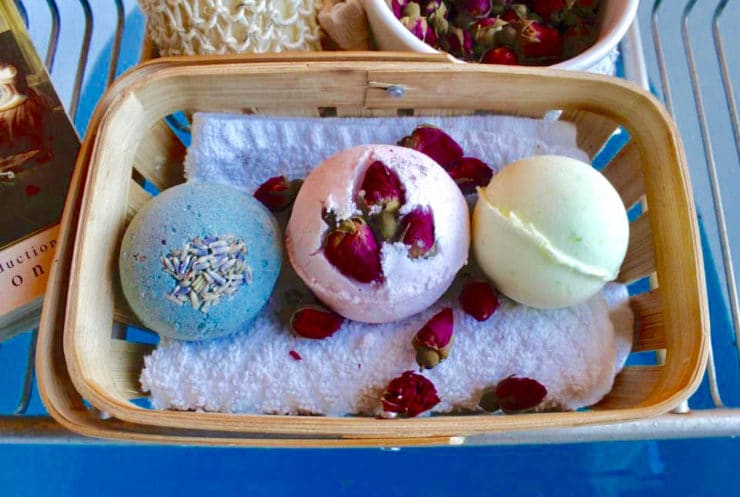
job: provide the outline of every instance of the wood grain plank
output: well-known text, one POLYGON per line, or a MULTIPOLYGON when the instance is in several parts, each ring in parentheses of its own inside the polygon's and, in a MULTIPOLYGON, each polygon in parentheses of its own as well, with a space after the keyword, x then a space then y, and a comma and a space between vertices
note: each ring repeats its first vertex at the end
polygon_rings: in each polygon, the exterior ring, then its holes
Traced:
POLYGON ((119 393, 128 398, 138 398, 146 395, 141 389, 139 378, 144 365, 144 356, 152 352, 155 347, 154 345, 130 342, 125 340, 117 339, 112 339, 110 346, 110 368, 113 380, 119 393))
POLYGON ((663 312, 663 304, 661 296, 661 290, 657 288, 648 292, 630 297, 630 306, 633 311, 638 330, 632 352, 646 351, 664 349, 666 346, 666 333, 663 312))
POLYGON ((592 408, 596 410, 615 409, 623 409, 633 407, 648 399, 658 384, 663 372, 663 366, 658 365, 656 366, 633 366, 625 367, 616 377, 612 390, 603 400, 592 408))
POLYGON ((570 108, 564 110, 559 119, 575 124, 577 131, 577 145, 588 154, 591 159, 601 150, 606 142, 617 129, 618 125, 615 121, 602 115, 588 111, 570 108))
POLYGON ((619 274, 617 280, 624 283, 628 283, 649 275, 655 271, 655 255, 650 220, 649 216, 650 212, 646 212, 630 224, 630 235, 627 252, 619 274))
POLYGON ((626 209, 631 207, 645 194, 645 188, 642 170, 642 159, 638 148, 633 142, 629 142, 624 146, 605 168, 603 172, 605 176, 615 188, 622 199, 626 209))

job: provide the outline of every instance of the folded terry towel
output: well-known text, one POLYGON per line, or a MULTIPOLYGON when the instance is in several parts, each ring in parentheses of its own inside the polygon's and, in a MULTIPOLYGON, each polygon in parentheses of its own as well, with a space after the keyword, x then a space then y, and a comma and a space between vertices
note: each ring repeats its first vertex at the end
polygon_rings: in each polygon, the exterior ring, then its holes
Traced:
MULTIPOLYGON (((455 316, 455 341, 449 357, 434 369, 422 372, 435 384, 441 401, 432 412, 449 412, 476 407, 483 390, 512 374, 538 379, 549 391, 542 408, 575 409, 595 403, 611 389, 616 372, 621 368, 632 345, 632 318, 625 286, 613 284, 587 302, 566 309, 538 310, 501 298, 500 308, 483 324, 464 314, 457 301, 463 279, 476 271, 472 264, 437 304, 423 312, 399 322, 379 325, 346 322, 338 332, 326 340, 310 340, 294 336, 285 323, 284 310, 298 298, 311 300, 286 259, 274 296, 251 327, 230 337, 195 343, 163 339, 151 356, 146 357, 141 382, 155 408, 281 414, 309 413, 331 415, 376 414, 385 385, 405 370, 417 369, 411 338, 428 319, 444 306, 453 307, 455 316)), ((519 118, 482 116, 437 118, 314 119, 196 114, 186 166, 189 181, 211 181, 232 184, 251 193, 267 178, 283 173, 292 178, 304 177, 312 167, 339 150, 363 143, 395 143, 421 122, 441 126, 461 144, 467 155, 479 157, 498 169, 512 160, 538 153, 559 153, 586 160, 586 155, 575 146, 575 129, 567 123, 519 118)), ((284 225, 287 215, 277 217, 284 225)))

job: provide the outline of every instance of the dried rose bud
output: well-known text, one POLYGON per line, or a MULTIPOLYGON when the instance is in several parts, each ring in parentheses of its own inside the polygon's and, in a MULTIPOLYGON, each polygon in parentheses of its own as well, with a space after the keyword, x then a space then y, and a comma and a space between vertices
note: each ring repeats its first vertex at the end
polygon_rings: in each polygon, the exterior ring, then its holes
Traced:
POLYGON ((519 61, 515 52, 510 48, 502 46, 500 47, 494 48, 486 52, 481 59, 481 63, 490 64, 513 65, 519 65, 519 61))
POLYGON ((427 17, 438 11, 440 8, 444 8, 446 11, 446 7, 442 0, 422 0, 420 3, 421 11, 421 15, 427 17))
MULTIPOLYGON (((445 3, 441 2, 436 9, 429 13, 427 19, 428 23, 434 30, 437 37, 438 38, 445 36, 450 26, 448 18, 449 16, 449 11, 445 3)), ((431 5, 440 0, 432 0, 426 5, 431 5)))
POLYGON ((463 151, 459 144, 446 133, 439 128, 429 125, 420 125, 408 136, 400 140, 398 144, 402 146, 414 149, 429 156, 444 168, 446 168, 454 163, 463 156, 463 151))
POLYGON ((531 6, 532 10, 541 17, 546 22, 550 22, 551 17, 555 14, 565 9, 566 5, 566 0, 531 0, 531 6))
POLYGON ((512 0, 492 0, 492 9, 491 13, 494 15, 499 15, 504 13, 504 12, 512 2, 512 0))
POLYGON ((422 368, 430 369, 434 367, 447 357, 452 346, 454 326, 453 309, 448 307, 437 313, 417 332, 412 341, 412 343, 416 351, 416 358, 417 364, 422 368))
POLYGON ((411 1, 409 1, 406 6, 403 10, 403 17, 417 18, 421 16, 421 7, 419 3, 411 1))
POLYGON ((529 10, 526 4, 520 3, 512 3, 509 7, 508 13, 510 11, 515 18, 521 20, 526 20, 529 16, 529 10))
POLYGON ((498 32, 502 30, 508 23, 496 17, 487 17, 489 18, 480 19, 471 25, 470 31, 476 44, 486 48, 495 46, 498 32))
POLYGON ((466 284, 460 295, 459 300, 464 311, 480 322, 486 321, 495 311, 499 304, 498 299, 491 285, 486 282, 478 281, 466 284))
POLYGON ((492 169, 484 162, 476 158, 468 157, 463 157, 454 165, 448 169, 449 176, 457 183, 463 194, 467 194, 474 193, 477 187, 482 187, 487 185, 490 181, 493 175, 492 169))
POLYGON ((449 53, 457 57, 465 59, 469 59, 473 57, 474 43, 473 37, 470 31, 454 26, 450 26, 444 39, 445 45, 449 53))
POLYGON ((415 36, 426 43, 432 45, 437 42, 437 37, 432 26, 428 23, 426 18, 422 17, 413 17, 404 16, 400 20, 403 25, 415 36))
POLYGON ((525 24, 520 34, 520 45, 522 54, 526 57, 530 58, 553 57, 558 57, 562 54, 563 46, 563 37, 557 29, 542 24, 537 22, 532 21, 525 24))
POLYGON ((519 29, 510 23, 509 23, 500 30, 495 34, 495 41, 496 45, 501 46, 513 47, 516 45, 519 34, 519 29))
POLYGON ((501 410, 506 413, 514 413, 526 411, 533 409, 540 404, 547 394, 547 389, 537 381, 531 378, 511 376, 499 382, 496 388, 495 395, 499 400, 501 410))
POLYGON ((316 306, 305 306, 295 311, 290 319, 290 326, 294 333, 304 338, 317 339, 322 339, 332 336, 342 325, 344 318, 337 314, 324 308, 316 306))
POLYGON ((439 398, 434 384, 427 378, 412 371, 405 371, 401 376, 394 379, 389 383, 381 400, 384 417, 391 417, 404 416, 409 418, 414 417, 430 409, 439 403, 439 398))
POLYGON ((403 15, 403 11, 410 0, 390 0, 390 6, 396 18, 400 19, 403 15))
POLYGON ((565 60, 581 53, 590 47, 594 41, 594 29, 584 23, 579 23, 574 26, 567 29, 563 36, 563 55, 565 60))
MULTIPOLYGON (((575 4, 580 10, 592 13, 598 5, 598 0, 575 0, 575 4)), ((570 0, 571 4, 574 0, 570 0)))
POLYGON ((492 5, 491 0, 455 0, 455 6, 457 7, 458 11, 474 19, 482 18, 488 16, 491 11, 492 5))
POLYGON ((410 257, 415 259, 425 256, 434 248, 435 240, 435 234, 433 213, 429 208, 417 207, 403 217, 400 228, 402 234, 401 239, 402 243, 409 246, 408 253, 410 257))
POLYGON ((354 217, 343 221, 332 231, 327 235, 324 247, 324 253, 328 261, 333 265, 344 275, 363 283, 378 281, 383 279, 380 257, 380 249, 370 226, 361 218, 354 217))
POLYGON ((302 183, 301 180, 288 181, 287 177, 283 176, 275 176, 262 183, 254 193, 254 197, 267 207, 271 212, 278 212, 287 208, 294 200, 302 183))
POLYGON ((397 174, 380 161, 374 161, 367 169, 364 178, 360 187, 360 194, 363 198, 365 203, 368 207, 381 206, 384 210, 397 211, 405 202, 405 190, 397 174))

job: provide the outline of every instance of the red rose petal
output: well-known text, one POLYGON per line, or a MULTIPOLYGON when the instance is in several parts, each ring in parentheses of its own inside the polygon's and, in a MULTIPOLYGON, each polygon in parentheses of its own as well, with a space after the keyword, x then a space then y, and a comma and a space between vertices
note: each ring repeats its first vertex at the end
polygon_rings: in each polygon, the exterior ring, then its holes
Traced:
POLYGON ((33 196, 39 193, 41 189, 40 188, 39 186, 33 185, 27 185, 25 189, 25 193, 29 196, 33 196))
POLYGON ((499 304, 498 299, 491 285, 486 282, 479 281, 466 284, 461 293, 459 299, 463 310, 480 322, 485 321, 494 313, 499 304))
POLYGON ((321 339, 329 337, 335 333, 341 326, 344 320, 341 316, 333 312, 319 307, 309 306, 298 309, 293 314, 290 321, 291 329, 301 337, 313 339, 321 339))
POLYGON ((496 388, 496 395, 500 401, 500 406, 503 411, 509 413, 524 411, 535 407, 540 404, 547 394, 546 388, 536 380, 525 377, 519 377, 511 376, 501 381, 496 388))
POLYGON ((301 361, 302 359, 302 357, 298 352, 294 350, 290 350, 289 353, 290 356, 296 361, 301 361))
POLYGON ((412 371, 406 371, 401 376, 394 379, 390 382, 384 395, 381 400, 384 412, 392 414, 399 414, 408 417, 414 417, 432 408, 440 401, 433 383, 425 377, 412 371))

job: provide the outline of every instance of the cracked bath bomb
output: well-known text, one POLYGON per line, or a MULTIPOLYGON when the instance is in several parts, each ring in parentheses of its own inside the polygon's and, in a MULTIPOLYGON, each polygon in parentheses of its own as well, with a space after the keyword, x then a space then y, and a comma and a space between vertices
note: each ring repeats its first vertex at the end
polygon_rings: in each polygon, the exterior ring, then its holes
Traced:
POLYGON ((185 340, 203 340, 225 335, 247 328, 269 299, 281 268, 282 250, 279 227, 271 213, 256 199, 228 186, 203 183, 186 183, 165 190, 147 203, 134 217, 125 232, 120 250, 119 267, 123 292, 131 308, 144 325, 163 336, 185 340))
POLYGON ((286 231, 286 246, 289 258, 298 275, 324 304, 351 320, 372 323, 392 322, 415 314, 432 305, 449 287, 458 271, 467 261, 470 237, 468 206, 457 185, 435 161, 415 150, 391 145, 362 145, 339 152, 322 163, 308 175, 296 199, 286 231))
POLYGON ((539 308, 555 308, 575 305, 593 296, 608 282, 616 278, 626 253, 629 236, 629 225, 624 206, 617 192, 603 175, 587 163, 563 156, 543 155, 519 160, 507 166, 493 178, 485 189, 479 189, 479 197, 473 213, 473 244, 476 261, 501 292, 520 303, 539 308))

